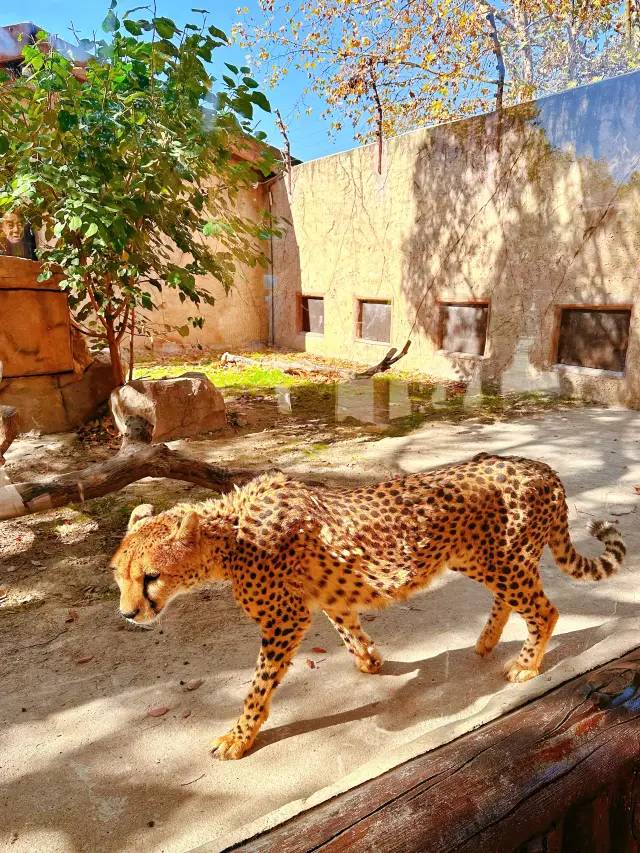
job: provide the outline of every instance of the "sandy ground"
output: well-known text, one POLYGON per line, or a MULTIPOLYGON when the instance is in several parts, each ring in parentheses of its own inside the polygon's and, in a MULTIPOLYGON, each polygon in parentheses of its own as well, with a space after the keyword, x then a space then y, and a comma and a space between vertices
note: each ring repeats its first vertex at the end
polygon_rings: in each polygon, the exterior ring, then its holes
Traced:
MULTIPOLYGON (((635 486, 640 484, 640 412, 584 409, 526 418, 508 423, 433 423, 403 437, 339 442, 311 455, 278 452, 291 439, 267 433, 188 443, 191 451, 210 460, 270 458, 271 463, 340 481, 362 482, 464 459, 481 450, 519 454, 546 461, 561 473, 569 496, 572 536, 584 553, 597 554, 599 545, 586 536, 586 521, 593 516, 618 522, 630 549, 628 568, 603 585, 580 584, 563 575, 545 556, 542 569, 545 588, 562 613, 541 676, 526 685, 507 685, 501 676, 504 663, 515 655, 526 633, 522 621, 513 617, 494 656, 481 661, 472 650, 490 608, 492 596, 482 587, 449 572, 430 590, 365 622, 386 658, 380 676, 357 673, 328 621, 318 613, 251 754, 239 762, 218 763, 207 754, 208 741, 227 730, 239 712, 259 646, 259 631, 237 608, 228 587, 212 587, 174 603, 159 629, 149 633, 128 628, 117 616, 117 595, 107 566, 131 506, 144 497, 164 505, 202 495, 184 484, 146 481, 84 508, 3 523, 1 531, 0 650, 0 850, 15 853, 183 853, 200 848, 211 853, 252 832, 493 718, 574 675, 640 644, 640 620, 637 614, 640 534, 635 486), (149 717, 148 712, 161 706, 170 709, 162 717, 149 717)), ((54 436, 17 441, 7 454, 11 478, 81 465, 73 436, 54 436)), ((113 452, 99 446, 89 451, 95 459, 113 452)))

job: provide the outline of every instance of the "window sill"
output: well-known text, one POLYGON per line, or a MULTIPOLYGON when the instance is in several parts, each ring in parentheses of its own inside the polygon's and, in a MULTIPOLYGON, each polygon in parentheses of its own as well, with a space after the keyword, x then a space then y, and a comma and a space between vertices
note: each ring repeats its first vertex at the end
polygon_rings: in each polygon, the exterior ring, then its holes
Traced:
POLYGON ((356 343, 362 343, 370 345, 375 345, 389 347, 392 343, 389 341, 378 341, 369 339, 357 338, 355 340, 356 343))
POLYGON ((300 330, 297 334, 302 337, 308 337, 322 339, 324 338, 324 333, 311 332, 307 332, 300 330))
POLYGON ((464 359, 477 360, 481 361, 490 358, 487 354, 482 355, 478 355, 469 353, 465 353, 441 349, 436 351, 435 355, 460 358, 464 359))
POLYGON ((609 378, 618 379, 624 379, 625 375, 625 372, 614 371, 605 369, 593 368, 576 365, 554 364, 553 369, 559 372, 565 372, 582 374, 588 376, 609 378))

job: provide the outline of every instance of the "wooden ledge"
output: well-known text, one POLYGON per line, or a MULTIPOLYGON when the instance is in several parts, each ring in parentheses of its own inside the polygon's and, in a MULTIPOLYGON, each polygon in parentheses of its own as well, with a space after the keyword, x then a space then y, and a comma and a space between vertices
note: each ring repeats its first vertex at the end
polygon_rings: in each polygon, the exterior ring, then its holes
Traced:
POLYGON ((640 853, 640 651, 635 651, 593 672, 573 680, 511 714, 398 767, 247 842, 229 848, 244 853, 308 853, 314 851, 329 853, 507 853, 640 853))

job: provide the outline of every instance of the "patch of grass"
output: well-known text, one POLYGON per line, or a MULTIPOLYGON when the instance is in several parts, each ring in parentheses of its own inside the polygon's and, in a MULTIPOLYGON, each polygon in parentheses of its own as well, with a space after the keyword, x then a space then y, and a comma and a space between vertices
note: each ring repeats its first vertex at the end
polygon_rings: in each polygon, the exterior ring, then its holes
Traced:
MULTIPOLYGON (((109 495, 89 501, 85 504, 85 511, 89 519, 98 523, 101 529, 107 529, 120 534, 125 531, 132 510, 144 500, 136 500, 118 493, 114 493, 109 495)), ((152 499, 156 513, 169 508, 176 502, 162 499, 156 499, 155 494, 152 499)))
POLYGON ((314 442, 307 448, 303 449, 303 452, 309 457, 314 457, 320 454, 330 448, 332 444, 325 442, 314 442))
POLYGON ((168 362, 160 364, 146 365, 142 364, 134 369, 134 377, 152 379, 179 376, 184 373, 197 371, 205 374, 216 387, 252 390, 271 390, 277 386, 292 386, 303 381, 301 377, 297 377, 286 374, 281 370, 258 364, 249 366, 239 365, 233 365, 222 367, 210 362, 202 363, 168 362))

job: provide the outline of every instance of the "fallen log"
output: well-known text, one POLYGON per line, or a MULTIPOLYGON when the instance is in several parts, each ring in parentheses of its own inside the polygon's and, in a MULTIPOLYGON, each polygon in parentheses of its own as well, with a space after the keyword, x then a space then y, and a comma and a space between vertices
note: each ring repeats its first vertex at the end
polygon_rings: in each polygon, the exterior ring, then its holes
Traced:
POLYGON ((221 356, 220 363, 224 366, 231 364, 236 364, 249 367, 254 367, 264 363, 267 366, 281 371, 288 374, 313 373, 319 373, 325 375, 339 375, 345 378, 352 378, 353 372, 346 369, 303 362, 299 362, 279 360, 269 360, 265 362, 247 357, 226 352, 221 356))
POLYGON ((90 466, 85 469, 38 481, 3 485, 0 489, 0 520, 10 519, 96 498, 121 489, 130 484, 146 477, 168 478, 189 482, 222 493, 246 482, 256 475, 256 471, 226 469, 194 459, 163 444, 150 445, 151 425, 136 417, 128 421, 121 448, 113 459, 90 466))
MULTIPOLYGON (((346 380, 369 378, 388 369, 406 355, 411 345, 411 341, 407 340, 406 344, 397 356, 397 348, 391 348, 379 363, 361 372, 307 362, 268 360, 265 364, 272 368, 280 370, 285 373, 295 375, 307 373, 316 373, 333 376, 337 375, 346 380)), ((236 364, 250 367, 262 364, 262 361, 243 356, 225 352, 220 359, 222 365, 236 364)))

